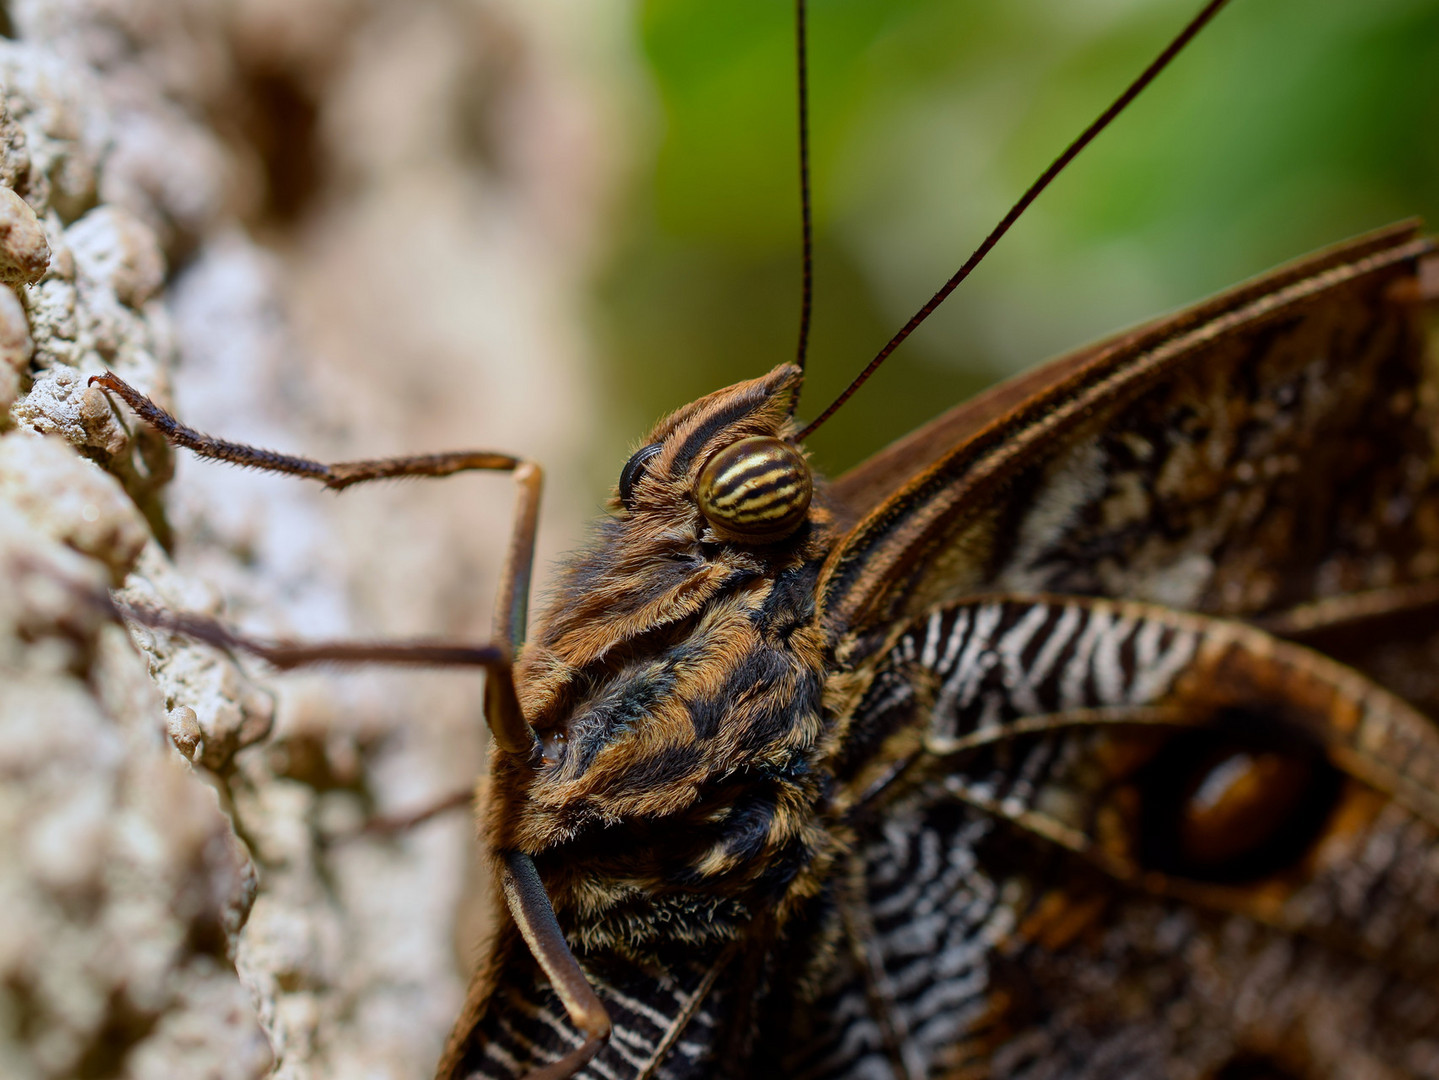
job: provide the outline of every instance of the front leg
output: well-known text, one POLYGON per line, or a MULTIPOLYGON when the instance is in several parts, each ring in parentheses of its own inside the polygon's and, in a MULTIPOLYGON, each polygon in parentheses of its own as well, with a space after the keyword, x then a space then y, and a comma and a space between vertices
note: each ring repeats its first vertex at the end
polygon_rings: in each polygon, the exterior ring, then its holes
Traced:
POLYGON ((489 451, 463 451, 336 463, 325 463, 219 439, 189 427, 110 371, 89 380, 117 394, 145 422, 163 434, 168 441, 206 457, 248 467, 314 479, 335 490, 377 479, 446 476, 468 470, 512 471, 518 490, 515 523, 496 601, 493 642, 484 646, 430 641, 393 642, 265 642, 237 634, 209 617, 134 607, 125 608, 123 614, 137 622, 257 656, 282 669, 321 664, 481 665, 490 673, 485 695, 487 723, 499 749, 526 758, 536 751, 536 737, 524 719, 513 684, 512 660, 524 639, 542 482, 540 466, 513 456, 489 451))
POLYGON ((119 396, 147 424, 162 434, 171 444, 191 450, 199 456, 246 467, 317 480, 332 490, 340 490, 358 483, 382 479, 449 476, 459 472, 479 470, 515 471, 523 461, 510 455, 488 451, 463 451, 328 463, 220 439, 193 429, 111 372, 89 378, 89 385, 100 385, 119 396))

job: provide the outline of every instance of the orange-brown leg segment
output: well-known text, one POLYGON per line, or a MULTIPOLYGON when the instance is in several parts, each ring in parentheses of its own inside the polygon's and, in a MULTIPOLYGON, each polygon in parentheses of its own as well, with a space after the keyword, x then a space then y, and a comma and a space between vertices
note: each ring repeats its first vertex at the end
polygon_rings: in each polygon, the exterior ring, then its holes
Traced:
POLYGON ((523 1080, 567 1080, 592 1059, 609 1039, 611 1031, 610 1017, 569 949, 532 858, 524 853, 512 852, 504 855, 503 891, 510 911, 522 936, 562 1002, 571 1021, 586 1037, 583 1044, 558 1061, 529 1073, 523 1080))
POLYGON ((188 427, 109 371, 90 380, 117 394, 145 421, 172 442, 204 456, 246 466, 319 480, 332 490, 375 479, 407 477, 438 477, 471 470, 511 471, 519 489, 516 519, 498 593, 494 643, 479 646, 444 642, 262 642, 236 634, 209 617, 130 606, 122 609, 126 617, 146 625, 176 632, 213 645, 251 653, 282 669, 318 664, 476 665, 488 669, 485 715, 498 748, 528 760, 537 752, 537 741, 521 711, 513 683, 512 658, 523 638, 543 474, 537 465, 512 456, 486 451, 468 451, 328 464, 217 439, 188 427))
POLYGON ((506 752, 531 756, 537 744, 536 736, 524 718, 515 692, 511 664, 514 653, 524 641, 542 482, 542 471, 532 462, 520 462, 513 472, 518 491, 515 524, 496 598, 493 630, 496 647, 502 650, 502 665, 491 667, 485 690, 486 719, 497 745, 506 752))
POLYGON ((455 810, 474 806, 478 797, 472 787, 466 787, 441 798, 433 800, 415 809, 390 815, 371 817, 355 835, 392 835, 406 832, 435 818, 455 810))
POLYGON ((414 477, 441 477, 472 470, 516 470, 522 461, 510 455, 486 451, 464 451, 334 463, 325 463, 219 439, 190 428, 111 372, 89 378, 89 384, 102 386, 116 394, 146 423, 158 431, 172 444, 186 448, 203 457, 229 462, 233 464, 317 480, 336 491, 357 483, 380 479, 414 477))

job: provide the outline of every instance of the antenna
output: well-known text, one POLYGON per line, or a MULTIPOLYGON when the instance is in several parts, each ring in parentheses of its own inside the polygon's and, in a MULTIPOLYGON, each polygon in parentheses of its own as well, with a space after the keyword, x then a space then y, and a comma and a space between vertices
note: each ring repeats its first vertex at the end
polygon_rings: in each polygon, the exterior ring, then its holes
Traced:
MULTIPOLYGON (((796 362, 801 369, 805 369, 812 309, 813 283, 812 220, 809 159, 806 11, 806 0, 796 0, 795 9, 798 97, 798 118, 802 260, 801 307, 796 362)), ((791 415, 798 407, 801 383, 795 394, 791 415)))
POLYGON ((1136 98, 1220 10, 1229 0, 1210 0, 1203 8, 1124 92, 1064 150, 1026 191, 959 269, 889 341, 831 405, 794 438, 797 443, 808 437, 842 406, 894 351, 950 294, 975 268, 1038 196, 1081 151, 1136 98))

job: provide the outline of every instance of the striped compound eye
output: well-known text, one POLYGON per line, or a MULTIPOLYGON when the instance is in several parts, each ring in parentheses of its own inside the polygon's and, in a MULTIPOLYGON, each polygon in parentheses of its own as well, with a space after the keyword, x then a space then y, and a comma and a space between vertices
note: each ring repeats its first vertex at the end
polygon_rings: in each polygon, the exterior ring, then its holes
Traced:
POLYGON ((740 440, 713 455, 703 468, 694 491, 700 510, 719 533, 740 542, 763 543, 779 540, 794 532, 804 520, 813 494, 811 473, 805 459, 788 443, 772 437, 753 437, 740 440))

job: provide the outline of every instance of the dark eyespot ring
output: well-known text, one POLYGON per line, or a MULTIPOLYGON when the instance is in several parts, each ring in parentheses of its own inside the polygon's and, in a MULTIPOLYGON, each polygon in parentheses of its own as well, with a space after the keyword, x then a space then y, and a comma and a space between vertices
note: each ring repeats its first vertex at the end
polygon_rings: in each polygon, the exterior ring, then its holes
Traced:
POLYGON ((744 438, 715 453, 702 469, 695 488, 695 498, 701 512, 716 530, 740 542, 764 543, 776 541, 794 532, 805 520, 814 489, 809 467, 803 456, 785 441, 769 437, 744 438))
POLYGON ((1297 862, 1319 838, 1339 797, 1341 776, 1316 747, 1230 740, 1215 732, 1195 732, 1173 739, 1145 769, 1139 861, 1147 868, 1174 876, 1212 883, 1246 883, 1263 879, 1297 862))
POLYGON ((633 454, 622 470, 619 481, 620 500, 627 509, 633 510, 633 495, 635 486, 643 476, 648 462, 658 454, 662 448, 662 444, 657 443, 644 446, 633 454))

